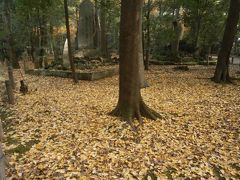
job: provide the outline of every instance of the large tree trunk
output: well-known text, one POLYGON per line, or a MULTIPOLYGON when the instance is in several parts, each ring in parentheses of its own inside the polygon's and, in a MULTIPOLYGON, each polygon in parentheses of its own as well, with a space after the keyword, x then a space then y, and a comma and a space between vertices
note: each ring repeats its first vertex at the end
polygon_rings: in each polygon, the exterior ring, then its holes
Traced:
POLYGON ((68 5, 67 0, 64 0, 64 7, 65 13, 66 27, 67 33, 68 47, 68 51, 69 59, 71 67, 73 79, 76 84, 78 81, 76 73, 75 66, 73 61, 73 57, 71 43, 71 36, 70 31, 69 20, 68 5))
POLYGON ((240 0, 231 0, 228 14, 228 18, 227 18, 225 30, 222 42, 222 45, 218 55, 218 60, 214 76, 213 80, 217 83, 224 82, 230 82, 229 69, 229 61, 230 55, 234 40, 237 30, 237 25, 239 20, 240 12, 240 0))
POLYGON ((140 65, 139 60, 142 55, 142 32, 141 34, 142 20, 141 12, 142 10, 143 0, 121 0, 121 14, 120 37, 120 73, 119 94, 119 98, 117 108, 110 113, 113 115, 122 117, 126 121, 132 125, 132 120, 135 116, 142 124, 141 116, 144 116, 148 118, 155 119, 160 116, 158 114, 147 107, 144 102, 141 96, 140 87, 140 80, 139 71, 140 65))

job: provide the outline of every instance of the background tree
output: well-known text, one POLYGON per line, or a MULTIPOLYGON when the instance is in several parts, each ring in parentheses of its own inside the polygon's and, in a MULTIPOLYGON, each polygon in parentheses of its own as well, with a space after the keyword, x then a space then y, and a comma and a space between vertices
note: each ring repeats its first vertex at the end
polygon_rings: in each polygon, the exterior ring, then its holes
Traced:
POLYGON ((104 57, 108 57, 108 52, 107 37, 106 30, 107 32, 106 27, 107 29, 106 24, 107 9, 106 11, 107 5, 107 0, 101 0, 100 5, 101 9, 100 14, 101 34, 101 48, 100 46, 101 51, 101 55, 104 57))
POLYGON ((15 89, 15 84, 13 72, 13 62, 14 60, 16 64, 17 63, 15 51, 13 35, 12 35, 11 10, 10 1, 8 0, 4 0, 4 7, 5 19, 5 23, 6 41, 6 48, 8 56, 7 57, 8 74, 9 78, 9 88, 15 89))
POLYGON ((145 51, 144 53, 145 57, 144 62, 145 70, 149 70, 149 66, 150 50, 151 40, 151 36, 150 32, 151 33, 150 29, 151 23, 151 12, 154 6, 153 5, 153 0, 148 0, 146 1, 148 2, 144 1, 144 11, 145 23, 144 21, 145 25, 144 30, 143 36, 144 34, 143 38, 147 40, 145 41, 144 39, 143 43, 144 47, 143 50, 145 51), (146 41, 146 46, 145 44, 146 41))
POLYGON ((73 79, 76 84, 78 81, 76 73, 75 66, 73 60, 72 48, 71 43, 71 38, 69 22, 68 4, 67 0, 64 0, 64 8, 65 12, 66 26, 67 33, 68 49, 68 54, 71 67, 73 79))
POLYGON ((218 55, 218 60, 214 76, 214 78, 213 78, 216 83, 225 82, 230 82, 229 69, 229 61, 230 55, 232 48, 234 40, 237 30, 237 25, 239 21, 240 11, 240 0, 231 0, 230 2, 230 6, 228 14, 228 18, 227 18, 225 30, 224 34, 220 51, 218 55))

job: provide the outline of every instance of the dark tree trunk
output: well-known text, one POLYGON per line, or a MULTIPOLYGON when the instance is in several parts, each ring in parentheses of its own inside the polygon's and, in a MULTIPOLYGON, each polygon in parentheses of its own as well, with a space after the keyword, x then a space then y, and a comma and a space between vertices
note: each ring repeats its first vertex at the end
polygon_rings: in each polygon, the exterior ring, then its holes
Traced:
POLYGON ((202 19, 201 6, 201 1, 203 0, 197 0, 196 3, 197 3, 197 7, 196 12, 197 12, 196 17, 197 15, 196 20, 196 22, 194 30, 195 39, 194 42, 194 46, 195 50, 194 55, 195 57, 199 58, 201 49, 200 49, 199 45, 200 31, 202 23, 202 19))
MULTIPOLYGON (((237 52, 238 48, 238 38, 240 37, 236 36, 235 38, 235 42, 234 45, 235 43, 234 50, 234 54, 237 55, 238 51, 237 52)), ((239 31, 239 30, 238 29, 238 31, 239 31)))
POLYGON ((75 15, 76 13, 75 17, 76 15, 76 26, 77 28, 75 40, 75 50, 79 50, 79 18, 80 20, 79 15, 79 8, 77 5, 76 8, 75 15))
POLYGON ((149 70, 149 65, 150 49, 150 45, 151 41, 150 36, 150 16, 151 8, 152 0, 148 0, 147 5, 146 20, 147 25, 146 26, 146 57, 144 62, 145 68, 145 70, 149 70))
POLYGON ((218 55, 218 60, 214 76, 213 80, 217 83, 226 82, 231 82, 229 74, 229 61, 230 55, 234 40, 237 30, 237 25, 239 20, 240 12, 240 0, 231 0, 230 2, 230 6, 228 14, 228 18, 227 18, 225 30, 222 42, 222 45, 218 55))
POLYGON ((9 80, 12 88, 15 89, 15 84, 13 72, 13 62, 16 57, 15 51, 13 45, 13 38, 11 32, 11 24, 10 9, 10 5, 8 0, 5 0, 4 3, 5 12, 6 30, 9 34, 7 36, 7 46, 8 60, 7 58, 8 72, 9 80))
POLYGON ((197 57, 199 57, 200 51, 199 43, 199 39, 201 24, 201 17, 198 17, 197 19, 196 34, 195 32, 196 35, 194 44, 195 50, 194 55, 197 57))
POLYGON ((121 14, 120 37, 120 74, 119 93, 119 97, 118 104, 115 110, 111 112, 112 115, 119 116, 132 125, 132 119, 136 117, 142 124, 141 116, 153 119, 157 119, 159 116, 159 114, 148 108, 141 97, 140 86, 139 66, 140 66, 139 60, 142 55, 142 38, 141 28, 142 26, 141 13, 143 2, 142 0, 121 0, 121 14))
POLYGON ((68 51, 69 59, 71 67, 73 79, 76 84, 78 81, 76 73, 75 66, 73 61, 73 57, 71 45, 71 36, 70 31, 69 20, 68 5, 67 0, 64 0, 64 8, 65 12, 66 28, 67 32, 68 46, 68 51))
POLYGON ((100 29, 101 29, 100 26, 99 13, 99 9, 98 0, 94 0, 94 10, 95 8, 94 17, 94 30, 95 34, 94 35, 94 48, 96 49, 100 48, 101 44, 100 43, 101 40, 100 39, 101 37, 100 32, 101 34, 100 29))
POLYGON ((15 100, 12 86, 10 81, 8 80, 5 81, 6 90, 8 98, 8 103, 13 105, 14 103, 15 105, 15 100))
POLYGON ((28 41, 30 41, 29 54, 31 58, 31 60, 34 64, 36 61, 36 50, 34 38, 34 31, 33 33, 31 29, 29 35, 30 40, 28 41))
POLYGON ((45 59, 46 54, 47 42, 48 42, 47 38, 48 40, 47 33, 47 22, 45 14, 44 13, 41 17, 40 22, 41 20, 40 25, 40 43, 39 60, 39 67, 42 68, 44 63, 44 66, 46 66, 46 61, 45 63, 46 57, 45 59))
POLYGON ((40 53, 42 46, 41 47, 42 40, 41 42, 42 37, 41 36, 41 29, 42 25, 40 24, 42 24, 41 20, 41 16, 39 8, 37 8, 37 16, 38 26, 36 27, 37 41, 38 47, 37 45, 36 58, 34 64, 35 69, 43 68, 42 67, 42 63, 40 62, 41 60, 40 53))
MULTIPOLYGON (((140 40, 142 40, 138 43, 140 43, 139 46, 139 54, 138 58, 139 56, 139 62, 138 60, 139 66, 139 72, 140 84, 140 88, 145 88, 149 86, 145 78, 144 73, 145 75, 144 70, 144 49, 142 41, 143 41, 144 37, 142 31, 143 33, 142 28, 143 28, 142 23, 142 19, 141 17, 139 24, 140 23, 141 25, 139 29, 140 40)), ((142 10, 141 8, 140 15, 142 17, 142 10)))
POLYGON ((4 1, 5 5, 4 4, 5 11, 6 27, 7 33, 8 31, 7 39, 9 47, 8 50, 11 63, 13 67, 14 68, 18 69, 20 68, 16 54, 15 44, 13 35, 12 31, 12 27, 11 10, 12 12, 11 7, 11 3, 9 0, 7 2, 6 0, 4 1))
POLYGON ((182 6, 178 7, 176 14, 174 18, 174 21, 172 22, 173 26, 174 36, 173 35, 173 40, 171 44, 171 51, 173 60, 178 61, 179 61, 179 43, 183 35, 184 28, 183 25, 184 27, 183 23, 184 24, 182 20, 183 19, 182 16, 182 7, 180 7, 182 6))
POLYGON ((108 57, 107 39, 106 32, 106 0, 101 0, 101 7, 100 18, 101 34, 101 55, 104 57, 108 57))
POLYGON ((0 158, 1 156, 0 161, 0 180, 6 180, 6 175, 5 171, 6 167, 6 161, 2 146, 3 138, 4 133, 3 130, 1 119, 0 120, 0 158))

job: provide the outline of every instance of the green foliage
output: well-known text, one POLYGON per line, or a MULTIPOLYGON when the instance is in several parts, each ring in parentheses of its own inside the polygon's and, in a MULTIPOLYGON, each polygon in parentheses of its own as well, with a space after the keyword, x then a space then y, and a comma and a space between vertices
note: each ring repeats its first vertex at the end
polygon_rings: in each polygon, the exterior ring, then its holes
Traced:
MULTIPOLYGON (((223 31, 227 13, 229 1, 225 0, 177 0, 151 0, 149 5, 146 1, 143 10, 143 29, 146 33, 147 21, 147 11, 150 10, 150 37, 151 41, 150 48, 151 53, 155 56, 169 55, 172 42, 176 35, 173 28, 173 23, 176 19, 177 10, 182 7, 184 12, 181 20, 184 22, 185 28, 185 32, 182 40, 194 48, 198 47, 205 50, 214 45, 215 46, 219 44, 222 38, 223 31)), ((61 30, 62 35, 63 37, 65 33, 64 29, 65 25, 63 0, 41 0, 37 1, 27 0, 11 0, 12 16, 12 30, 16 45, 16 48, 23 49, 31 44, 31 37, 37 49, 40 45, 39 32, 39 28, 43 26, 47 32, 46 37, 47 35, 48 44, 52 43, 58 44, 54 42, 60 36, 51 31, 61 30)), ((100 15, 101 11, 105 11, 106 15, 106 25, 107 35, 110 47, 118 48, 120 15, 120 0, 92 0, 97 10, 96 14, 100 15)), ((78 16, 78 10, 80 3, 84 0, 69 0, 69 8, 70 20, 72 27, 76 27, 78 16)), ((0 40, 6 38, 6 32, 4 31, 3 4, 3 0, 0 0, 0 40)))
POLYGON ((192 0, 188 1, 184 1, 184 6, 186 10, 185 16, 184 18, 186 26, 190 29, 190 31, 187 37, 189 41, 197 46, 210 46, 215 43, 219 43, 221 39, 224 27, 224 24, 226 19, 227 5, 225 1, 217 1, 213 0, 199 1, 192 0))
MULTIPOLYGON (((183 39, 184 43, 185 41, 191 49, 198 48, 204 51, 210 47, 219 45, 222 39, 223 32, 227 13, 229 1, 223 0, 215 1, 217 0, 178 0, 180 1, 172 0, 156 0, 151 5, 151 9, 156 12, 151 14, 151 23, 150 21, 151 37, 152 42, 151 45, 151 49, 154 56, 165 55, 169 55, 171 47, 171 43, 175 36, 176 36, 173 29, 173 22, 178 18, 177 14, 177 10, 181 7, 183 8, 183 14, 180 19, 184 22, 185 29, 183 39)), ((146 25, 146 17, 145 19, 144 28, 146 25)), ((147 3, 144 9, 147 9, 147 3)))

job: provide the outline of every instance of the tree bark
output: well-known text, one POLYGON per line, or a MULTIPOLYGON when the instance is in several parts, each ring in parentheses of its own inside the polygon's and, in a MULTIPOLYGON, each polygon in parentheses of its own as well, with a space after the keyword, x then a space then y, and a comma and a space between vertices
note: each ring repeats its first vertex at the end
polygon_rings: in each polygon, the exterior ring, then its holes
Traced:
POLYGON ((80 20, 79 13, 79 8, 80 7, 76 6, 75 15, 76 13, 75 17, 76 15, 76 28, 77 26, 75 41, 75 50, 79 50, 79 18, 80 20))
POLYGON ((108 57, 107 39, 106 32, 106 0, 101 0, 101 7, 100 18, 101 38, 101 55, 106 58, 108 57))
POLYGON ((78 81, 76 73, 75 66, 73 60, 72 50, 71 43, 71 37, 70 30, 69 21, 68 6, 67 0, 64 0, 64 8, 65 12, 66 26, 67 33, 68 45, 68 51, 69 59, 71 67, 73 79, 76 84, 78 81))
POLYGON ((0 120, 0 180, 6 180, 6 176, 5 172, 6 162, 4 153, 2 147, 2 143, 1 145, 3 138, 3 131, 1 119, 0 120))
POLYGON ((45 59, 46 53, 47 39, 48 38, 47 35, 47 26, 46 28, 47 24, 46 19, 47 18, 45 14, 42 14, 40 20, 40 44, 39 59, 39 67, 42 68, 43 68, 43 63, 45 67, 46 64, 45 59))
POLYGON ((6 80, 5 82, 6 90, 8 98, 8 103, 13 105, 14 103, 15 105, 15 100, 14 96, 13 89, 9 80, 6 80))
POLYGON ((240 12, 240 0, 231 0, 230 2, 230 6, 226 23, 225 30, 222 42, 222 45, 218 55, 218 60, 215 72, 213 79, 216 83, 227 82, 231 82, 229 72, 229 61, 230 55, 232 48, 234 40, 237 30, 237 25, 239 20, 240 12))
POLYGON ((150 37, 150 18, 151 8, 152 0, 148 0, 147 5, 146 20, 146 57, 144 62, 145 68, 145 70, 149 70, 149 65, 150 49, 151 40, 150 37))
POLYGON ((179 43, 182 38, 184 29, 184 23, 182 21, 183 17, 182 19, 182 7, 180 7, 182 6, 178 7, 176 15, 174 18, 174 20, 172 24, 173 24, 173 29, 174 33, 173 40, 171 44, 171 50, 172 56, 174 60, 178 60, 179 58, 179 43))
POLYGON ((5 16, 6 30, 9 34, 7 36, 7 44, 8 60, 7 58, 8 73, 10 84, 13 90, 14 88, 15 90, 15 82, 13 72, 13 61, 16 57, 15 51, 13 45, 13 40, 11 28, 11 24, 10 9, 10 5, 8 0, 4 0, 5 16))
POLYGON ((95 32, 94 39, 94 48, 96 49, 100 47, 100 31, 101 27, 100 29, 99 18, 99 8, 97 0, 94 0, 94 10, 95 8, 94 17, 94 27, 96 34, 95 32))
POLYGON ((11 63, 13 68, 19 69, 20 68, 16 54, 14 38, 13 39, 12 26, 11 9, 11 5, 9 0, 4 0, 5 17, 6 21, 6 29, 8 33, 7 38, 7 39, 9 46, 8 50, 11 63))
POLYGON ((139 46, 140 46, 138 51, 139 55, 139 62, 138 60, 139 66, 139 72, 140 84, 140 88, 145 88, 149 86, 145 78, 144 65, 144 50, 142 40, 143 42, 144 37, 142 31, 143 33, 142 28, 143 30, 142 21, 142 10, 141 8, 140 14, 141 18, 139 23, 141 24, 140 28, 139 29, 140 41, 141 39, 139 46))
POLYGON ((142 32, 141 34, 142 20, 141 12, 142 10, 143 0, 121 0, 121 12, 120 35, 120 70, 119 93, 119 98, 117 107, 109 114, 121 117, 131 125, 132 125, 132 121, 135 116, 142 125, 142 116, 152 119, 157 119, 160 115, 147 107, 143 100, 141 96, 140 87, 140 81, 139 70, 140 66, 139 59, 142 58, 142 32))

